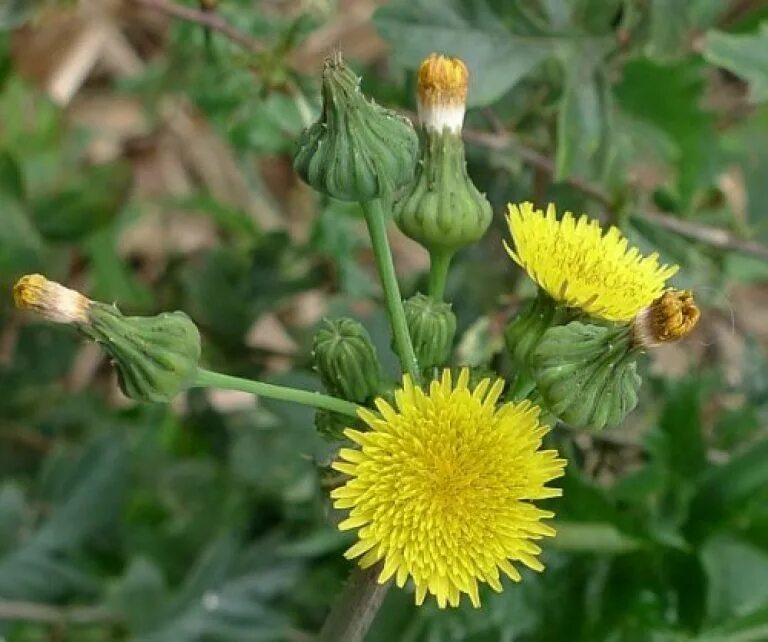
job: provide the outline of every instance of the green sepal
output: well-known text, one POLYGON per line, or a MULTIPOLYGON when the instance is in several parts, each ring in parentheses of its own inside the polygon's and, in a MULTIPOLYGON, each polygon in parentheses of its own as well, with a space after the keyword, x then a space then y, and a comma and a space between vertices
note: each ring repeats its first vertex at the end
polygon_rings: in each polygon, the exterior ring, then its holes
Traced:
POLYGON ((375 349, 368 333, 358 321, 348 318, 325 320, 323 327, 315 334, 313 341, 313 356, 316 368, 327 391, 346 400, 358 403, 363 403, 377 395, 384 386, 384 377, 375 349))
POLYGON ((545 293, 541 289, 536 297, 528 300, 523 306, 520 312, 510 321, 505 330, 504 335, 506 347, 512 359, 519 368, 527 366, 531 352, 537 346, 543 335, 550 327, 561 325, 572 319, 572 312, 557 303, 545 293))
POLYGON ((456 318, 449 304, 419 293, 404 302, 404 308, 406 320, 414 349, 420 368, 427 369, 445 364, 449 359, 456 331, 456 318))
POLYGON ((529 365, 544 406, 560 420, 576 428, 599 430, 605 427, 618 425, 636 407, 641 380, 637 372, 636 359, 637 351, 631 345, 630 329, 626 326, 595 325, 574 321, 563 326, 548 328, 530 356, 529 365))
POLYGON ((353 418, 346 415, 322 409, 320 409, 315 412, 314 422, 317 432, 324 438, 330 441, 348 441, 348 439, 344 434, 344 430, 349 429, 361 431, 369 430, 362 420, 353 418))
POLYGON ((419 243, 431 252, 453 252, 460 248, 478 241, 486 232, 492 219, 492 208, 486 197, 477 189, 467 173, 464 146, 460 134, 446 130, 440 133, 430 130, 421 130, 421 156, 414 181, 396 204, 394 212, 396 223, 403 233, 419 243))
POLYGON ((412 180, 418 152, 418 136, 409 120, 390 110, 383 108, 364 96, 360 90, 360 79, 337 57, 326 59, 322 82, 322 112, 320 118, 302 133, 294 161, 294 168, 301 178, 317 191, 343 201, 368 201, 391 194, 412 180))
POLYGON ((198 329, 189 317, 181 311, 163 313, 149 317, 125 317, 115 306, 94 302, 89 307, 89 322, 81 326, 82 331, 100 344, 112 359, 117 372, 119 387, 128 398, 144 402, 167 402, 191 384, 197 370, 201 352, 201 342, 198 329))

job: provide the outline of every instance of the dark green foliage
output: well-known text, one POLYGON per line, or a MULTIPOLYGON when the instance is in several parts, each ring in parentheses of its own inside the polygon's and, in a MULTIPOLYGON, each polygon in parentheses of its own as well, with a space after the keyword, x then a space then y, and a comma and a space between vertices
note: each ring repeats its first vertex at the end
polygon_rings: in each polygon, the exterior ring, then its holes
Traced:
MULTIPOLYGON (((341 554, 354 540, 335 529, 327 493, 340 477, 329 466, 350 419, 280 402, 190 390, 171 404, 138 404, 119 396, 108 360, 70 329, 36 322, 10 309, 10 288, 22 273, 39 272, 136 316, 183 309, 200 330, 206 364, 226 372, 314 390, 322 388, 309 352, 321 316, 362 318, 367 332, 365 353, 382 359, 381 372, 363 368, 347 392, 367 404, 374 393, 389 397, 398 372, 359 208, 298 187, 291 166, 298 139, 320 110, 322 52, 316 45, 349 21, 335 9, 358 4, 220 2, 218 14, 261 44, 253 56, 215 31, 208 49, 199 25, 170 19, 167 32, 149 8, 150 29, 126 2, 114 24, 143 63, 130 78, 112 76, 112 58, 99 59, 87 83, 66 108, 49 99, 36 63, 53 70, 68 57, 29 47, 29 36, 44 28, 52 10, 68 12, 89 3, 0 0, 0 348, 0 611, 7 613, 31 603, 66 615, 60 625, 29 618, 0 620, 0 637, 11 642, 299 642, 317 633, 351 566, 341 554), (91 95, 133 105, 139 126, 126 138, 101 137, 80 112, 91 95), (202 181, 228 175, 234 165, 237 181, 202 181)), ((414 112, 413 71, 432 50, 464 57, 471 71, 466 133, 467 173, 493 206, 494 218, 482 241, 457 253, 445 293, 457 321, 451 364, 471 364, 471 384, 500 374, 513 386, 550 326, 556 326, 538 354, 546 395, 532 399, 553 407, 572 424, 602 424, 637 406, 617 427, 588 434, 548 415, 547 444, 569 459, 561 498, 546 500, 559 536, 543 543, 546 570, 482 595, 482 610, 415 608, 410 588, 391 590, 366 642, 764 642, 768 637, 768 376, 765 296, 768 273, 765 259, 701 242, 711 237, 768 242, 768 128, 765 7, 759 3, 716 0, 398 0, 379 4, 372 23, 390 47, 384 55, 372 39, 339 34, 367 94, 394 110, 414 112), (673 285, 693 288, 703 310, 702 329, 683 343, 637 360, 644 384, 637 392, 634 361, 622 361, 623 380, 597 361, 579 376, 564 376, 562 333, 576 330, 601 342, 614 331, 550 309, 502 250, 504 204, 522 199, 592 214, 621 227, 642 251, 682 265, 673 285), (645 214, 653 210, 702 232, 698 240, 667 229, 645 214), (623 386, 633 399, 615 395, 605 404, 604 393, 623 386)), ((423 257, 390 226, 404 299, 424 290, 423 257)), ((399 131, 388 169, 405 181, 417 147, 406 122, 377 107, 383 130, 399 131)), ((377 194, 386 182, 368 171, 334 193, 345 198, 377 194)))

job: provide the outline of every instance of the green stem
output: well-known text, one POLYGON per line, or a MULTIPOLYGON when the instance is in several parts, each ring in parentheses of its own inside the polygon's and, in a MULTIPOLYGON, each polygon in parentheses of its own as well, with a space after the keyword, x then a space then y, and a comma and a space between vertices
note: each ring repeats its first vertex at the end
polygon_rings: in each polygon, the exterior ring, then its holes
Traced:
POLYGON ((430 252, 429 292, 429 295, 434 299, 439 301, 443 300, 448 273, 453 254, 452 250, 436 250, 430 252))
POLYGON ((374 254, 385 297, 386 305, 394 338, 395 345, 403 371, 411 375, 416 382, 420 382, 421 378, 406 320, 401 296, 387 236, 385 218, 381 199, 361 203, 371 239, 374 254))
POLYGON ((356 418, 359 407, 353 403, 317 392, 296 389, 238 377, 201 369, 197 373, 191 387, 207 387, 236 390, 278 400, 287 401, 335 412, 356 418))
POLYGON ((381 571, 380 564, 365 570, 358 568, 354 569, 342 594, 337 600, 319 635, 318 642, 362 642, 388 590, 391 583, 378 584, 377 577, 381 571))

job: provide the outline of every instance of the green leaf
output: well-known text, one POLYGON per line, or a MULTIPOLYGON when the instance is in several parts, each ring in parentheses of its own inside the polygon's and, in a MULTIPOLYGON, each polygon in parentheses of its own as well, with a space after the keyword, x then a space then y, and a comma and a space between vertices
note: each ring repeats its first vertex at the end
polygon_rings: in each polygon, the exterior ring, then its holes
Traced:
POLYGON ((707 33, 705 48, 703 54, 706 60, 715 65, 722 67, 743 78, 749 83, 750 91, 750 99, 754 102, 768 101, 768 32, 768 21, 761 23, 758 33, 743 35, 730 34, 713 30, 707 33))
POLYGON ((373 20, 381 35, 390 43, 394 59, 408 69, 415 69, 426 56, 436 51, 463 59, 469 67, 471 75, 468 102, 470 106, 488 105, 498 99, 543 61, 554 53, 551 40, 514 34, 505 28, 501 20, 483 0, 467 3, 460 0, 399 0, 378 8, 373 20))
POLYGON ((768 637, 768 606, 754 613, 740 618, 735 618, 715 627, 706 629, 701 635, 691 640, 691 642, 764 642, 768 637))
POLYGON ((702 397, 706 390, 706 383, 700 377, 692 377, 671 385, 665 406, 659 421, 659 429, 663 437, 663 455, 669 470, 682 484, 693 483, 706 466, 706 450, 702 432, 701 413, 702 397))
POLYGON ((768 498, 768 439, 752 445, 744 452, 734 457, 727 463, 711 470, 701 482, 691 502, 689 519, 686 528, 690 538, 699 540, 712 531, 725 529, 733 519, 738 518, 743 521, 749 519, 751 504, 758 506, 768 498))
POLYGON ((561 179, 573 174, 590 177, 599 173, 593 162, 605 144, 611 110, 609 103, 610 94, 604 90, 606 83, 599 72, 605 56, 614 43, 611 39, 593 38, 585 41, 577 40, 563 43, 559 48, 559 58, 564 69, 565 80, 559 108, 556 161, 556 178, 561 179))
POLYGON ((642 542, 623 533, 613 524, 601 522, 583 522, 561 521, 557 520, 554 524, 557 534, 551 545, 554 548, 564 551, 579 553, 593 552, 605 555, 625 552, 636 549, 642 546, 642 542))
POLYGON ((131 561, 124 575, 111 587, 109 599, 109 603, 125 617, 134 632, 141 633, 155 628, 158 623, 167 598, 165 582, 162 572, 152 561, 143 557, 137 557, 131 561))
POLYGON ((768 604, 768 554, 748 544, 729 536, 717 536, 707 541, 701 551, 702 558, 708 577, 708 619, 713 622, 721 622, 729 618, 749 615, 768 604))
POLYGON ((688 205, 696 190, 708 183, 714 172, 713 165, 718 148, 713 115, 702 110, 704 83, 701 65, 688 62, 662 65, 646 60, 639 60, 628 63, 624 68, 622 81, 615 87, 616 96, 621 107, 632 115, 649 122, 666 134, 677 146, 676 160, 678 190, 684 203, 688 205))

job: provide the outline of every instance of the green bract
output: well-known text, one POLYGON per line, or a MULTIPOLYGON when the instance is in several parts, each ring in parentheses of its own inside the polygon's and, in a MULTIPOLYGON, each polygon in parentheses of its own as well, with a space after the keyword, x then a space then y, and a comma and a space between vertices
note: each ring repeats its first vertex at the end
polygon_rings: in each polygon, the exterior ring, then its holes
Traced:
POLYGON ((420 367, 425 369, 443 365, 448 361, 450 354, 456 329, 456 319, 450 304, 436 300, 422 294, 418 294, 404 302, 404 306, 407 323, 416 356, 420 367))
POLYGON ((324 326, 316 333, 313 343, 313 354, 316 367, 323 383, 328 391, 349 401, 361 403, 375 396, 383 385, 383 377, 377 355, 368 333, 358 321, 348 318, 334 320, 326 320, 324 326))
POLYGON ((537 297, 529 300, 525 303, 520 311, 510 322, 507 326, 504 334, 506 346, 514 362, 520 367, 527 366, 529 357, 532 351, 538 344, 546 330, 553 326, 561 325, 567 321, 569 317, 568 310, 558 305, 545 293, 540 291, 537 297))
POLYGON ((574 321, 566 325, 548 329, 530 355, 529 365, 545 408, 560 420, 576 428, 602 429, 606 426, 618 425, 636 406, 641 379, 636 370, 636 351, 632 348, 629 327, 593 325, 574 321))
POLYGON ((361 93, 359 85, 360 79, 345 65, 339 55, 326 60, 322 82, 323 107, 320 119, 302 133, 293 165, 300 177, 317 191, 344 201, 369 201, 391 193, 412 179, 418 150, 418 137, 409 120, 376 104, 361 93))
POLYGON ((126 396, 142 402, 167 402, 190 384, 197 370, 201 349, 200 336, 196 326, 186 314, 180 311, 165 313, 150 317, 126 317, 114 306, 93 302, 89 308, 89 322, 81 327, 82 331, 99 343, 112 358, 118 374, 119 385, 126 396))
POLYGON ((459 134, 448 131, 438 133, 430 130, 422 133, 422 156, 414 181, 395 206, 395 220, 402 232, 422 245, 431 252, 451 252, 477 241, 484 235, 492 218, 492 209, 487 199, 477 189, 467 174, 464 146, 459 134))

